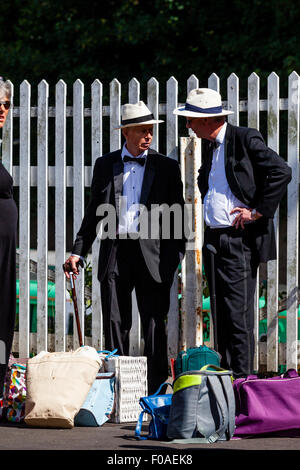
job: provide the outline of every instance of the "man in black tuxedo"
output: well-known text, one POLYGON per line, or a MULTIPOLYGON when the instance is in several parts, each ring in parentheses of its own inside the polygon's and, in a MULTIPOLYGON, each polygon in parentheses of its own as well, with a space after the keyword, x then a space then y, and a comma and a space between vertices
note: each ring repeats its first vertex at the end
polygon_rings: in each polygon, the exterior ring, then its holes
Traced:
POLYGON ((291 178, 291 170, 281 157, 265 145, 263 138, 256 129, 233 126, 226 122, 225 116, 233 113, 223 109, 220 94, 204 87, 190 91, 184 106, 174 110, 175 114, 185 116, 187 120, 186 126, 194 131, 197 136, 203 139, 202 154, 202 164, 199 170, 198 183, 203 203, 206 228, 204 239, 203 253, 205 270, 211 293, 212 283, 212 275, 215 275, 217 314, 217 347, 222 357, 221 366, 232 370, 235 378, 253 373, 254 343, 254 298, 258 264, 276 258, 276 250, 273 219, 275 212, 291 178), (212 245, 215 252, 215 273, 211 272, 211 252, 207 249, 207 245, 212 245))
POLYGON ((167 339, 165 328, 165 323, 170 303, 170 291, 176 269, 185 250, 185 243, 181 217, 184 209, 183 190, 179 166, 175 160, 166 157, 150 148, 153 132, 153 124, 163 122, 155 119, 145 104, 141 102, 123 105, 121 130, 126 141, 122 149, 105 155, 97 159, 94 168, 91 189, 91 198, 72 250, 72 255, 67 259, 66 263, 76 276, 80 259, 86 255, 97 235, 101 237, 98 273, 100 283, 105 341, 105 348, 109 350, 117 348, 120 355, 129 355, 129 335, 132 324, 132 308, 131 295, 134 287, 142 325, 145 344, 144 354, 148 357, 148 391, 153 394, 160 384, 168 378, 167 339), (177 207, 177 217, 167 217, 176 213, 167 209, 172 207, 177 207), (102 219, 105 224, 100 235, 99 223, 102 219), (162 225, 162 220, 167 221, 165 231, 162 225))

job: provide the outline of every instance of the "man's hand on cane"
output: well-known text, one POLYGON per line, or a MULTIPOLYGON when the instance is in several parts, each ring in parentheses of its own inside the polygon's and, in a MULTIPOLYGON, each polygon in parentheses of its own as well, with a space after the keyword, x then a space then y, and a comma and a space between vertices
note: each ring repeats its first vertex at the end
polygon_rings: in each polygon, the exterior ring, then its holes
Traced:
POLYGON ((70 274, 68 273, 72 272, 73 274, 74 279, 76 279, 79 274, 79 266, 83 267, 84 265, 82 260, 79 256, 75 255, 71 255, 65 262, 63 265, 63 269, 66 277, 68 279, 70 279, 70 274))

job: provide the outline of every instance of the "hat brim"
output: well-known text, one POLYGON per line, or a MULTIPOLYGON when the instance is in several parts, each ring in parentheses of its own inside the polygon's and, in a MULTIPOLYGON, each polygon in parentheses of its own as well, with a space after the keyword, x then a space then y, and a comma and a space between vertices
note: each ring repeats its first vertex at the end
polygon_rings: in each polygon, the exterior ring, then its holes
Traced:
POLYGON ((137 127, 142 125, 155 124, 163 123, 165 121, 161 120, 150 120, 146 121, 137 123, 134 123, 122 125, 119 126, 114 128, 114 130, 116 130, 131 127, 137 127))
POLYGON ((223 109, 221 113, 207 113, 195 112, 190 110, 186 110, 184 106, 178 108, 173 111, 173 114, 188 117, 197 117, 201 118, 210 117, 224 116, 234 114, 234 112, 232 111, 224 110, 223 109))

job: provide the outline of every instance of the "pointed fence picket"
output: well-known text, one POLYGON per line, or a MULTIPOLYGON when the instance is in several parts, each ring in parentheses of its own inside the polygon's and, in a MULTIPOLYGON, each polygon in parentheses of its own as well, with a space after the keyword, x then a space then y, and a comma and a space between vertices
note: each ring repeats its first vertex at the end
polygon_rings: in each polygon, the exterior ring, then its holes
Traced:
MULTIPOLYGON (((96 79, 92 85, 91 96, 92 105, 91 110, 91 150, 92 154, 91 162, 93 167, 97 158, 103 154, 103 106, 102 102, 103 96, 103 88, 102 83, 96 79)), ((102 310, 99 292, 99 283, 97 278, 98 272, 98 263, 100 244, 99 238, 97 237, 92 246, 92 258, 91 262, 92 276, 92 297, 91 302, 94 312, 98 312, 97 315, 92 315, 92 343, 97 350, 104 350, 103 335, 102 314, 102 310)))
POLYGON ((31 125, 30 110, 31 88, 30 84, 25 80, 20 87, 20 113, 19 117, 20 133, 20 171, 19 188, 20 193, 19 210, 19 248, 20 252, 19 261, 19 333, 19 352, 22 357, 28 357, 29 353, 30 310, 30 272, 29 268, 30 258, 30 240, 29 236, 30 232, 30 150, 31 146, 30 135, 31 125))
MULTIPOLYGON (((123 93, 123 87, 117 79, 113 79, 106 90, 97 78, 89 88, 78 79, 70 90, 61 79, 56 85, 53 98, 46 80, 41 80, 37 90, 37 104, 31 102, 31 84, 25 80, 20 84, 18 105, 12 107, 2 134, 2 162, 13 177, 15 187, 19 189, 18 271, 20 280, 18 329, 15 333, 14 351, 24 356, 44 350, 66 350, 78 346, 77 335, 70 336, 67 327, 66 291, 69 287, 62 270, 62 265, 67 256, 68 221, 71 221, 72 240, 80 226, 86 203, 86 190, 91 186, 92 172, 96 159, 105 153, 119 149, 122 144, 122 134, 120 128, 122 104, 126 101, 135 102, 141 99, 148 105, 155 118, 164 120, 163 124, 154 126, 153 149, 165 149, 166 157, 178 160, 181 167, 186 201, 193 215, 192 220, 193 238, 189 243, 190 248, 175 277, 171 293, 170 309, 166 323, 169 356, 174 357, 180 348, 203 344, 203 331, 209 325, 203 323, 203 281, 201 249, 204 229, 200 197, 196 182, 198 169, 201 163, 201 142, 191 131, 179 134, 179 117, 173 114, 173 109, 182 104, 178 98, 199 86, 199 79, 193 74, 183 88, 172 75, 165 85, 166 102, 160 102, 161 83, 153 77, 147 83, 146 96, 141 96, 141 84, 133 77, 128 84, 127 93, 123 93), (30 278, 33 274, 38 281, 37 305, 37 334, 30 333, 30 278), (55 276, 55 334, 49 334, 47 309, 48 303, 47 280, 55 276), (55 226, 55 274, 48 267, 50 217, 55 226), (37 189, 36 210, 36 247, 31 234, 35 229, 32 213, 35 213, 32 187, 37 189), (54 188, 54 214, 49 213, 50 188, 54 188), (36 272, 32 273, 31 251, 37 249, 36 272), (54 140, 54 162, 50 163, 50 144, 54 140), (86 132, 86 122, 90 122, 90 133, 86 132), (183 298, 178 299, 178 285, 183 298), (50 127, 55 137, 50 140, 50 127), (36 164, 34 164, 34 150, 36 146, 36 164), (71 210, 68 196, 71 190, 71 210)), ((298 211, 299 197, 299 77, 294 71, 288 78, 288 98, 280 98, 279 76, 273 72, 268 77, 266 98, 260 96, 260 78, 255 72, 249 76, 247 86, 247 99, 240 99, 239 78, 234 72, 227 78, 227 96, 223 98, 223 106, 235 112, 227 118, 230 123, 238 125, 242 116, 247 116, 247 126, 260 129, 269 147, 279 153, 280 144, 287 147, 286 157, 293 171, 293 179, 288 188, 286 199, 276 213, 275 222, 278 259, 260 267, 257 285, 254 332, 256 341, 255 350, 255 368, 264 367, 271 371, 277 371, 280 365, 298 368, 298 247, 299 225, 298 211), (286 310, 286 343, 279 342, 279 319, 286 310), (260 306, 261 280, 266 284, 265 306, 260 306), (267 321, 266 341, 261 340, 261 323, 267 321), (285 300, 279 299, 279 293, 286 291, 285 300), (282 136, 286 136, 286 142, 282 142, 282 136), (286 272, 282 276, 282 265, 286 272)), ((90 253, 90 269, 80 275, 76 284, 81 324, 85 335, 85 342, 99 350, 105 347, 102 321, 99 283, 97 279, 99 246, 101 242, 96 238, 90 253), (90 303, 92 307, 91 329, 87 332, 85 310, 90 303), (86 285, 91 274, 91 285, 86 285)), ((131 334, 131 354, 142 354, 143 342, 137 304, 133 296, 133 328, 131 334)), ((203 86, 220 91, 220 79, 214 72, 203 86)), ((12 94, 16 102, 16 90, 11 82, 12 94)))
POLYGON ((287 257, 287 339, 286 364, 288 368, 297 368, 298 364, 298 267, 298 251, 299 235, 298 231, 299 221, 299 83, 300 85, 298 73, 294 72, 289 76, 288 105, 288 161, 293 173, 293 181, 288 185, 287 222, 287 238, 288 242, 287 257))
POLYGON ((48 312, 48 280, 47 276, 48 266, 48 104, 49 86, 44 80, 38 85, 38 106, 37 129, 37 144, 38 148, 37 153, 37 231, 37 280, 39 288, 37 292, 37 311, 39 314, 37 317, 37 345, 39 350, 47 350, 48 312))
POLYGON ((67 86, 61 79, 56 86, 55 105, 56 103, 55 124, 55 133, 56 137, 55 142, 55 282, 56 287, 55 296, 55 350, 64 351, 66 347, 65 328, 65 322, 66 310, 65 299, 66 283, 65 276, 61 267, 65 260, 66 250, 66 195, 67 179, 66 156, 66 112, 67 86))
MULTIPOLYGON (((278 301, 279 287, 278 283, 279 269, 279 263, 278 259, 269 261, 267 267, 267 283, 268 287, 267 306, 267 310, 268 314, 267 319, 268 332, 267 341, 267 368, 271 370, 278 370, 278 364, 278 301)), ((268 79, 268 139, 267 143, 270 148, 279 154, 279 77, 275 74, 271 74, 268 79)), ((277 251, 279 251, 279 212, 277 209, 274 219, 276 246, 277 251)))

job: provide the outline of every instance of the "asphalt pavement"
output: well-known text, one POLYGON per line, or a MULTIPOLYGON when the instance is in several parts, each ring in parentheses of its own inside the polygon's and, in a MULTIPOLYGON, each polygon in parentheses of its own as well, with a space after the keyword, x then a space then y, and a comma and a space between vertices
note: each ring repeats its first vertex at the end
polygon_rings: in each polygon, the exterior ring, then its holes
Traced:
MULTIPOLYGON (((142 440, 136 440, 134 433, 136 423, 130 423, 116 424, 108 422, 100 427, 76 427, 69 429, 34 428, 21 424, 0 424, 0 456, 4 455, 2 451, 22 451, 47 452, 72 451, 73 458, 77 456, 77 452, 90 451, 97 451, 97 459, 106 465, 102 468, 109 468, 112 464, 126 467, 143 469, 149 466, 174 465, 189 465, 193 467, 200 457, 233 457, 247 457, 247 461, 251 455, 257 459, 260 454, 266 454, 271 457, 279 458, 280 453, 298 453, 300 449, 300 437, 259 437, 244 439, 233 439, 229 441, 210 444, 177 444, 166 441, 142 440)), ((142 426, 143 433, 147 434, 148 422, 142 426)))

